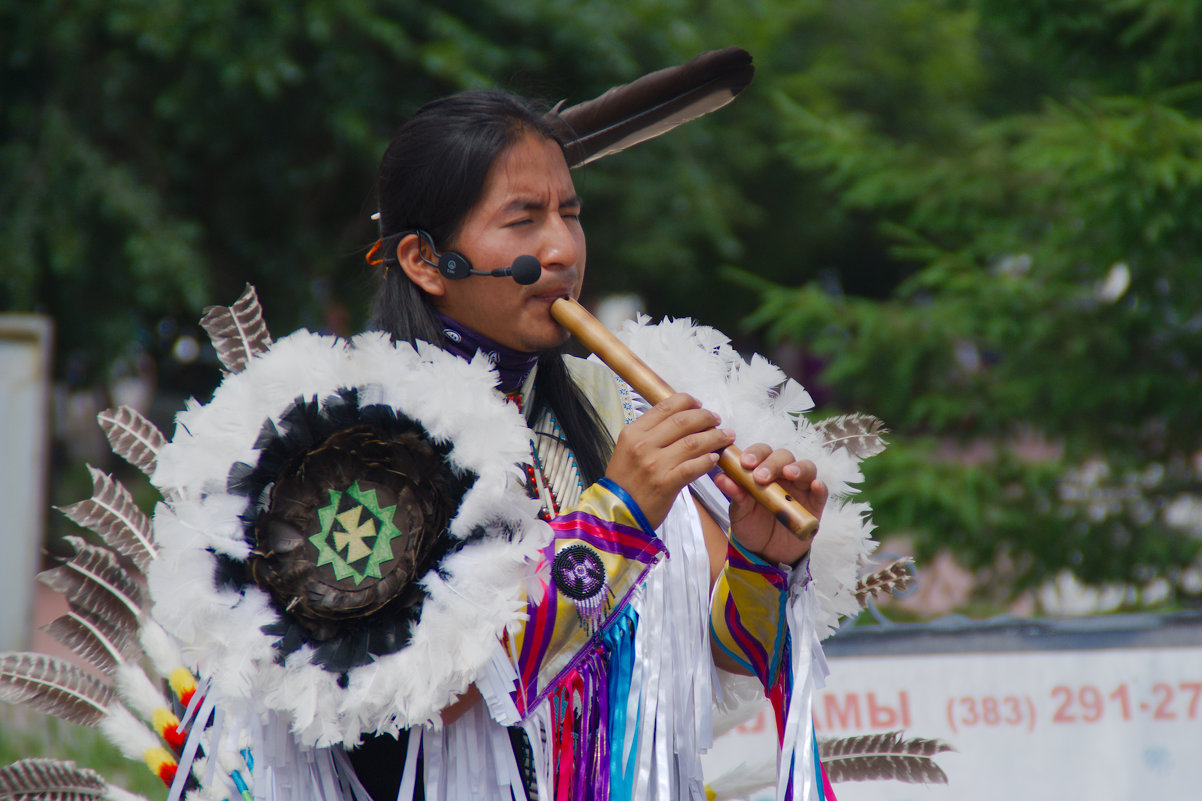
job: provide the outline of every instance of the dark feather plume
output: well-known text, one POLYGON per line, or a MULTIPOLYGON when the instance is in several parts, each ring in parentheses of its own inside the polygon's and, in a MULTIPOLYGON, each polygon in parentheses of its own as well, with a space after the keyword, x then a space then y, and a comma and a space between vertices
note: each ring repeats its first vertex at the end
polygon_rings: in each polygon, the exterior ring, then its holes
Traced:
POLYGON ((153 474, 157 461, 158 450, 165 444, 165 438, 158 428, 137 411, 129 406, 122 406, 117 408, 105 410, 98 415, 98 421, 105 433, 113 452, 148 476, 153 474))
POLYGON ((98 534, 107 545, 120 554, 132 560, 139 570, 145 570, 155 555, 149 520, 133 501, 127 489, 103 472, 89 466, 94 485, 92 498, 64 507, 57 507, 73 522, 98 534))
POLYGON ((880 453, 885 449, 887 442, 882 436, 889 431, 880 419, 860 412, 826 419, 816 424, 816 428, 825 435, 825 445, 832 451, 844 448, 858 459, 864 459, 880 453))
POLYGON ((206 308, 200 323, 208 334, 223 366, 231 373, 242 372, 249 360, 270 348, 272 339, 265 324, 255 288, 248 283, 243 293, 232 306, 212 306, 206 308))
POLYGON ((919 738, 902 739, 899 731, 819 741, 819 755, 831 782, 880 780, 889 779, 910 783, 947 784, 947 776, 933 759, 936 754, 956 750, 949 744, 940 740, 919 738))
POLYGON ((18 761, 0 769, 0 801, 98 801, 107 797, 109 786, 101 775, 89 769, 79 767, 72 762, 43 758, 30 758, 18 761))
POLYGON ((0 700, 16 704, 24 704, 43 712, 83 726, 94 727, 106 717, 115 695, 112 687, 67 661, 42 654, 23 652, 0 653, 0 700))
POLYGON ((574 135, 564 147, 569 167, 581 166, 667 132, 679 125, 702 116, 727 104, 751 82, 754 72, 751 56, 747 51, 733 47, 701 54, 687 63, 652 72, 630 83, 612 88, 597 98, 558 111, 558 116, 568 124, 574 135))
POLYGON ((875 571, 865 576, 859 580, 855 593, 857 600, 862 607, 867 605, 868 599, 903 590, 914 580, 910 568, 914 560, 910 557, 902 557, 875 571))

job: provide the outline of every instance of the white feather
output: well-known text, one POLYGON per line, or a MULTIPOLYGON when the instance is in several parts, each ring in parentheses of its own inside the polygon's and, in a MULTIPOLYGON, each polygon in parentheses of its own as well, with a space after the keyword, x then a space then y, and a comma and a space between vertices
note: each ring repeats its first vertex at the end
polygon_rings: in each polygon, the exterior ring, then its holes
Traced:
POLYGON ((169 708, 169 704, 158 687, 141 668, 135 665, 123 664, 116 671, 117 689, 123 701, 144 720, 150 721, 155 708, 169 708))
POLYGON ((529 436, 520 413, 495 392, 496 374, 482 356, 467 362, 429 345, 394 344, 377 331, 346 342, 301 331, 280 340, 238 374, 226 376, 208 405, 191 404, 177 419, 177 436, 161 449, 153 483, 174 492, 177 500, 156 510, 155 531, 163 551, 148 572, 155 617, 179 643, 187 666, 213 679, 212 689, 226 706, 255 705, 287 715, 300 744, 356 743, 362 732, 389 731, 438 720, 438 712, 469 686, 484 669, 500 635, 524 614, 523 595, 533 562, 551 534, 536 518, 538 506, 519 489, 517 464, 527 457, 529 436), (408 647, 348 672, 348 687, 339 687, 337 676, 312 663, 312 650, 302 648, 277 665, 271 639, 261 629, 277 617, 265 594, 252 588, 237 594, 213 586, 214 553, 245 560, 249 551, 240 520, 247 500, 227 494, 225 482, 235 462, 256 463, 255 446, 265 420, 277 422, 298 397, 322 399, 350 386, 359 390, 362 403, 384 403, 419 421, 436 441, 450 442, 450 466, 477 474, 449 528, 461 538, 482 526, 495 534, 447 558, 443 578, 431 572, 424 580, 429 595, 408 647))
POLYGON ((691 394, 722 418, 722 426, 734 429, 740 449, 759 441, 790 450, 798 457, 812 460, 831 493, 811 553, 811 569, 820 603, 816 628, 822 638, 834 632, 841 617, 858 615, 860 608, 854 597, 860 560, 877 546, 870 538, 872 527, 867 504, 847 501, 863 478, 857 462, 847 450, 828 451, 821 435, 803 414, 813 406, 808 392, 758 353, 745 361, 718 331, 684 320, 669 320, 653 325, 646 317, 627 324, 618 336, 675 390, 691 394))
POLYGON ((176 643, 157 622, 152 619, 148 619, 143 622, 139 631, 139 637, 143 648, 157 672, 163 676, 169 676, 172 671, 184 664, 183 660, 176 643))
POLYGON ((110 715, 98 726, 106 737, 127 759, 141 761, 148 750, 163 747, 157 735, 136 718, 129 710, 115 705, 110 711, 110 715))

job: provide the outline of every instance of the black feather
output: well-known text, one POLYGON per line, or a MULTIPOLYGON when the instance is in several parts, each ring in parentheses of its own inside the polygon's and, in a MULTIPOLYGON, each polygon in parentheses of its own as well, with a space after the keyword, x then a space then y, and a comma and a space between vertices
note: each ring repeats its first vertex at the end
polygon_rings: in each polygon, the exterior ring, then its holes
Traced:
POLYGON ((575 136, 564 145, 569 167, 580 166, 647 140, 726 105, 751 82, 754 72, 750 54, 741 48, 731 47, 721 50, 706 52, 683 64, 652 72, 630 83, 612 88, 597 98, 558 111, 558 116, 567 123, 575 136))

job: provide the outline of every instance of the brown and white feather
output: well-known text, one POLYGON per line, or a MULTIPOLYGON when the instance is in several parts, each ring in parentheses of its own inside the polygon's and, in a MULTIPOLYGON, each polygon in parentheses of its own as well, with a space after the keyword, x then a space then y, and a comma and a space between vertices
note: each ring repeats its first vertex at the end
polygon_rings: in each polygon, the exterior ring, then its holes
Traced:
POLYGON ((106 474, 88 465, 93 481, 93 495, 90 499, 65 507, 57 507, 73 522, 96 533, 114 551, 132 560, 139 570, 145 571, 156 552, 153 541, 149 519, 136 505, 126 488, 106 474))
POLYGON ((114 698, 114 691, 111 685, 86 672, 80 667, 65 660, 43 654, 24 652, 9 652, 0 655, 0 700, 16 704, 24 704, 43 712, 83 726, 93 727, 98 725, 107 717, 114 698))
POLYGON ((121 406, 103 411, 98 416, 98 421, 104 432, 113 452, 148 476, 153 474, 157 461, 158 452, 167 440, 157 427, 136 410, 128 406, 121 406))
POLYGON ((843 448, 860 460, 882 453, 888 444, 884 437, 888 430, 880 419, 871 415, 860 413, 855 413, 826 419, 816 424, 816 428, 824 435, 827 448, 832 451, 843 448))
POLYGON ((137 658, 140 654, 137 617, 105 588, 92 582, 79 580, 72 574, 65 574, 70 576, 67 595, 70 611, 43 628, 52 636, 105 673, 111 673, 116 666, 137 658))
POLYGON ((262 309, 253 286, 248 283, 241 296, 230 306, 212 306, 205 309, 200 323, 209 336, 223 366, 231 373, 239 373, 245 368, 250 359, 264 352, 271 347, 272 340, 262 314, 262 309))
POLYGON ((123 660, 120 643, 114 641, 108 632, 93 623, 74 614, 66 614, 40 628, 47 633, 97 670, 106 675, 111 675, 123 660))
POLYGON ((869 599, 904 590, 912 583, 914 577, 911 568, 913 557, 902 557, 866 575, 859 580, 855 593, 857 600, 862 607, 867 605, 869 599))
POLYGON ((0 801, 97 801, 108 797, 110 785, 95 771, 77 766, 73 762, 44 758, 27 758, 0 768, 0 801))
POLYGON ((140 618, 144 610, 146 588, 144 578, 129 562, 121 559, 112 550, 90 544, 81 537, 68 535, 65 539, 75 552, 71 559, 54 568, 42 572, 37 576, 45 585, 65 595, 69 600, 85 586, 93 585, 104 591, 136 618, 140 618))
POLYGON ((864 735, 818 741, 819 755, 831 782, 851 781, 894 780, 908 783, 947 784, 947 776, 933 759, 936 754, 955 750, 951 745, 941 740, 921 738, 902 739, 900 730, 883 733, 864 735))

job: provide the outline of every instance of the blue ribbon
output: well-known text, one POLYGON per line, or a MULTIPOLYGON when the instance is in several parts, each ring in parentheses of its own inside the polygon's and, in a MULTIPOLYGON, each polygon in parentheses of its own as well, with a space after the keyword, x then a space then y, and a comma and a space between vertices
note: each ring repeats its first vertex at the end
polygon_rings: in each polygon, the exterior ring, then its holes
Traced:
MULTIPOLYGON (((815 729, 811 728, 811 732, 814 766, 814 778, 816 790, 816 797, 817 801, 828 801, 826 798, 822 770, 819 758, 815 729)), ((834 801, 834 799, 829 800, 834 801)))
MULTIPOLYGON (((627 722, 627 701, 630 696, 635 655, 635 634, 638 623, 637 613, 628 605, 614 620, 603 635, 603 643, 609 654, 608 678, 609 712, 610 774, 610 798, 616 801, 631 799, 633 791, 634 770, 638 759, 631 759, 629 765, 624 765, 622 760, 627 722)), ((636 731, 641 722, 641 704, 638 718, 635 723, 636 731)))

